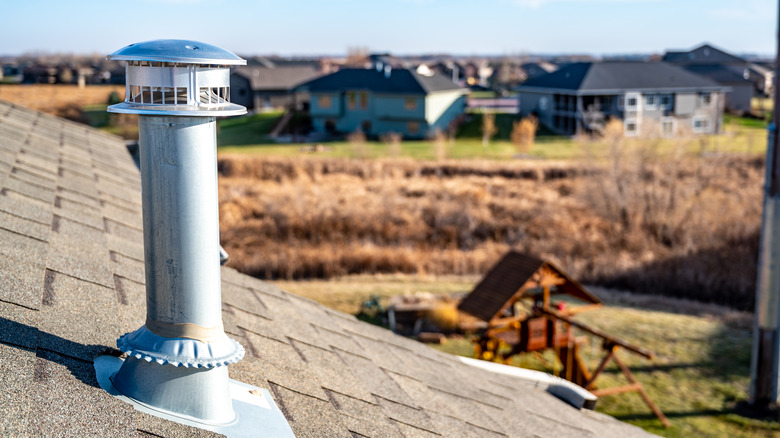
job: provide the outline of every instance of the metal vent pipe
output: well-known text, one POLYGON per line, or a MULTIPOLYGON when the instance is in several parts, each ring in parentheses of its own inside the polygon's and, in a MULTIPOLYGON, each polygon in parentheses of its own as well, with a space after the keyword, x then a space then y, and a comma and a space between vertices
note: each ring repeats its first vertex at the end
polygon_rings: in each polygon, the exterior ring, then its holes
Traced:
POLYGON ((128 357, 111 379, 115 387, 127 397, 166 413, 209 424, 229 424, 237 419, 231 403, 227 365, 242 359, 245 350, 223 332, 221 304, 216 152, 216 117, 243 114, 246 108, 229 102, 229 65, 244 65, 245 61, 232 53, 208 44, 178 40, 157 40, 128 46, 108 56, 110 60, 128 61, 125 102, 109 107, 108 112, 138 114, 142 193, 147 312, 146 323, 134 332, 123 335, 117 341, 118 346, 128 357))

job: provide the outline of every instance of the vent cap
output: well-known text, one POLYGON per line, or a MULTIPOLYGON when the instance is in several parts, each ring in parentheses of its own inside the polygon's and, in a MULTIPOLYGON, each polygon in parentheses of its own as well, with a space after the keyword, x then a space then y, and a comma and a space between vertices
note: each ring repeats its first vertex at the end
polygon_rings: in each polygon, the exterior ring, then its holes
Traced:
POLYGON ((196 41, 171 39, 163 39, 131 44, 107 56, 107 60, 130 61, 142 61, 195 64, 232 65, 246 65, 246 60, 229 51, 216 46, 196 41))
POLYGON ((124 102, 109 107, 108 112, 148 115, 181 116, 230 116, 246 114, 245 107, 230 103, 230 65, 243 65, 247 62, 231 52, 209 44, 187 40, 154 40, 127 46, 107 56, 109 60, 126 61, 126 89, 124 102))

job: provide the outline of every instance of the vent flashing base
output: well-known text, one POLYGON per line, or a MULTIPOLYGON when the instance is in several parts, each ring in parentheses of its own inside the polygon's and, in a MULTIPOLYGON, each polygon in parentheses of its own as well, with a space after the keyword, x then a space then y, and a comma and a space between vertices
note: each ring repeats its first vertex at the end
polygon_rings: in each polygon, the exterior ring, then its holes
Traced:
POLYGON ((211 431, 231 437, 252 437, 260 435, 284 438, 289 437, 295 437, 286 419, 274 401, 268 390, 233 380, 229 380, 229 388, 232 405, 236 415, 236 419, 227 424, 212 424, 203 422, 191 417, 183 416, 147 405, 124 395, 113 385, 111 379, 119 370, 125 360, 112 356, 104 355, 96 358, 94 362, 97 378, 100 387, 116 398, 132 405, 136 410, 181 424, 211 431))

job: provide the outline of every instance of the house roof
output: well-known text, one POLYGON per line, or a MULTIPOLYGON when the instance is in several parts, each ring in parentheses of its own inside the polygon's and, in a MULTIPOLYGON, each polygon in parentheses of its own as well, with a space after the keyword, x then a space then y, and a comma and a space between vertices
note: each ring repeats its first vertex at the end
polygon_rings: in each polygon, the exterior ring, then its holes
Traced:
MULTIPOLYGON (((41 436, 56 432, 76 436, 106 435, 209 436, 213 434, 144 414, 101 390, 96 381, 92 360, 102 353, 118 354, 115 338, 142 325, 145 319, 145 304, 140 177, 121 140, 86 127, 0 101, 0 349, 0 436, 41 436)), ((228 368, 233 379, 269 389, 297 436, 475 436, 621 437, 646 435, 642 430, 593 411, 579 411, 545 392, 510 376, 489 373, 462 363, 458 359, 287 292, 229 268, 221 268, 224 329, 247 349, 246 358, 228 368)))
POLYGON ((378 93, 405 94, 426 94, 439 91, 458 90, 463 89, 443 75, 423 76, 412 70, 404 69, 392 69, 388 78, 384 72, 373 69, 347 68, 302 84, 299 88, 306 89, 312 92, 340 92, 350 90, 367 90, 378 93))
POLYGON ((737 56, 728 53, 709 44, 704 44, 688 51, 667 51, 661 60, 668 62, 679 64, 747 64, 746 60, 737 56))
POLYGON ((514 251, 510 251, 491 269, 475 287, 473 291, 464 298, 459 305, 459 309, 487 322, 497 316, 507 303, 514 298, 516 293, 543 267, 548 267, 566 281, 557 287, 553 294, 565 294, 591 304, 598 304, 602 302, 585 289, 577 282, 571 279, 562 271, 552 264, 532 256, 514 251))
POLYGON ((272 67, 253 66, 239 67, 232 69, 232 74, 241 76, 249 80, 250 86, 253 90, 278 90, 285 91, 290 90, 302 83, 308 81, 321 75, 319 69, 312 65, 304 64, 302 65, 295 65, 272 67))
POLYGON ((618 61, 616 62, 586 62, 569 64, 552 73, 527 80, 519 89, 530 88, 543 88, 587 92, 626 90, 649 90, 716 89, 723 88, 713 81, 689 72, 682 68, 674 65, 662 62, 646 62, 618 61))
MULTIPOLYGON (((720 84, 738 85, 741 84, 751 84, 750 77, 745 78, 746 67, 738 67, 721 64, 691 64, 683 67, 687 70, 698 75, 708 78, 720 84)), ((760 79, 763 80, 762 76, 760 79)))
POLYGON ((543 61, 539 62, 530 62, 524 63, 520 66, 526 73, 528 78, 532 78, 544 75, 553 72, 559 68, 551 63, 543 61))

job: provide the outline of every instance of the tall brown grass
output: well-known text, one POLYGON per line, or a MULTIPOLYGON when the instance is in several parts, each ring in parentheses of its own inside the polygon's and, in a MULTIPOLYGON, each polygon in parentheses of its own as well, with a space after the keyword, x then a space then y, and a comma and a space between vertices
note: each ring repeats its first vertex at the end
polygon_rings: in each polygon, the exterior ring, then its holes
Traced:
POLYGON ((236 156, 220 156, 220 223, 222 243, 231 255, 232 265, 246 273, 265 278, 330 277, 358 273, 483 274, 511 247, 551 260, 580 281, 640 291, 693 297, 744 308, 751 307, 760 220, 762 167, 761 159, 732 156, 671 157, 646 151, 621 151, 616 143, 616 158, 597 163, 452 161, 418 162, 407 160, 348 160, 313 158, 268 158, 236 156))

